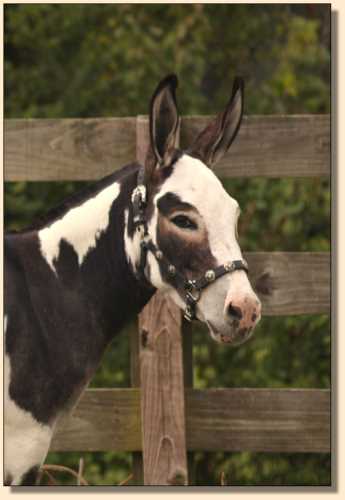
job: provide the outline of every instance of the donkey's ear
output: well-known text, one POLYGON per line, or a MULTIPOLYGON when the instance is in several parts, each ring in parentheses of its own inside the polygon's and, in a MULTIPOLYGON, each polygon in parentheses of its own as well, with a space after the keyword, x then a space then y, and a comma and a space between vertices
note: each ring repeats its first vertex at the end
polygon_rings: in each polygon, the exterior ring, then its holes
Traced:
POLYGON ((155 162, 155 166, 158 164, 163 167, 169 164, 171 153, 176 144, 176 140, 178 128, 179 120, 175 93, 178 83, 176 75, 172 74, 164 78, 158 85, 151 99, 150 108, 150 131, 151 151, 153 154, 155 162))
POLYGON ((242 78, 236 77, 234 81, 231 97, 224 111, 217 116, 199 135, 188 151, 202 160, 208 167, 213 167, 223 156, 227 151, 235 138, 239 129, 243 113, 244 85, 242 78))

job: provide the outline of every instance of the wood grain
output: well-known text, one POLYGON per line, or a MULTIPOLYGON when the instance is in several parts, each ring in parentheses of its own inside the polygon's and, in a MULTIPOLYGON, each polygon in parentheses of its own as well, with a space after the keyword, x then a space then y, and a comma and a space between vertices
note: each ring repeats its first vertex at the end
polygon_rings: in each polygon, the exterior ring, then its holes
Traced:
POLYGON ((51 450, 72 451, 103 451, 118 450, 135 451, 141 449, 141 428, 140 405, 140 394, 139 389, 88 389, 84 393, 71 415, 66 416, 58 425, 52 444, 51 450))
MULTIPOLYGON (((231 451, 304 452, 330 452, 330 426, 331 422, 330 391, 318 389, 210 389, 204 390, 186 389, 187 450, 231 451)), ((59 424, 52 443, 51 451, 137 451, 142 450, 140 410, 140 389, 90 389, 85 392, 73 413, 59 424)), ((160 434, 162 427, 166 422, 163 417, 152 410, 151 432, 160 434)), ((171 429, 176 426, 174 400, 171 395, 169 404, 171 429)), ((163 336, 160 341, 165 345, 167 356, 170 344, 163 336)))
MULTIPOLYGON (((270 177, 302 176, 310 177, 330 175, 330 115, 272 115, 270 116, 245 116, 238 134, 227 155, 216 166, 215 171, 219 177, 248 177, 259 176, 270 177)), ((190 145, 194 139, 210 120, 210 117, 192 116, 183 118, 181 134, 181 143, 183 147, 190 145)))
MULTIPOLYGON (((131 387, 140 387, 140 373, 139 350, 139 338, 138 319, 136 318, 132 323, 129 333, 130 339, 130 373, 131 387)), ((144 484, 143 471, 143 459, 141 451, 134 451, 132 454, 132 470, 133 478, 132 480, 133 484, 139 486, 144 484)))
POLYGON ((89 180, 98 179, 135 160, 136 118, 102 118, 100 119, 40 119, 6 120, 4 130, 5 180, 14 181, 26 180, 35 181, 89 180))
POLYGON ((181 330, 181 314, 179 308, 162 294, 155 294, 140 316, 141 354, 140 352, 141 377, 143 454, 144 460, 144 485, 188 485, 186 450, 183 372, 181 330))
POLYGON ((207 390, 193 390, 188 394, 187 403, 187 443, 188 449, 214 451, 218 450, 231 451, 249 451, 292 452, 296 451, 313 452, 328 452, 330 448, 330 394, 328 390, 276 389, 211 389, 207 390))
POLYGON ((262 303, 264 315, 286 315, 330 313, 330 254, 321 252, 250 252, 243 254, 249 265, 249 278, 262 303))
MULTIPOLYGON (((5 119, 4 136, 5 181, 28 180, 86 180, 97 179, 136 159, 136 117, 126 118, 73 119, 58 119, 54 120, 42 119, 5 119)), ((330 115, 303 115, 275 116, 248 116, 243 118, 243 124, 237 137, 229 152, 216 167, 216 173, 221 177, 239 177, 264 176, 268 177, 299 176, 312 177, 330 175, 330 115)), ((181 147, 187 147, 202 129, 213 117, 204 116, 182 117, 181 132, 181 147)), ((147 117, 137 117, 144 123, 147 117)))

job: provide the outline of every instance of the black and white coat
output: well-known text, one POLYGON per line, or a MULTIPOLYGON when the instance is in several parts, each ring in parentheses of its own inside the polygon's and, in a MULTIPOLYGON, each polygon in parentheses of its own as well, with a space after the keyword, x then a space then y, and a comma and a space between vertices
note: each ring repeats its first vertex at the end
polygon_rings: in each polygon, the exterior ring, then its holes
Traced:
MULTIPOLYGON (((73 407, 94 373, 107 346, 127 321, 140 311, 157 289, 167 292, 180 306, 184 306, 182 293, 162 270, 154 256, 148 254, 144 279, 138 271, 142 233, 134 229, 131 197, 136 186, 139 164, 133 163, 96 183, 85 191, 74 196, 48 215, 44 222, 24 231, 6 235, 4 244, 5 262, 5 314, 4 318, 5 344, 4 352, 5 448, 4 478, 7 485, 34 484, 38 468, 44 462, 58 418, 73 407)), ((230 101, 225 110, 202 132, 188 152, 177 151, 174 147, 178 125, 175 91, 177 84, 176 76, 169 76, 159 84, 151 100, 150 113, 151 144, 145 167, 145 180, 148 191, 148 230, 152 239, 172 263, 188 277, 197 277, 207 269, 227 260, 241 259, 241 252, 236 237, 236 227, 239 210, 237 202, 227 194, 210 168, 227 150, 237 133, 243 111, 243 83, 236 79, 230 101)), ((244 272, 238 271, 220 279, 205 291, 197 307, 197 318, 207 323, 212 337, 219 342, 240 343, 250 337, 260 317, 260 304, 244 272)))

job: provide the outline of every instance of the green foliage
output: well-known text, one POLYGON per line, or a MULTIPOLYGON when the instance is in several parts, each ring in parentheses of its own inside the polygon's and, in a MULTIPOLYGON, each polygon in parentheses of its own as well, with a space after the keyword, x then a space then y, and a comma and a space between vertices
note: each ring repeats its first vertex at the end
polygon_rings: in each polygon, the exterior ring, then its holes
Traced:
MULTIPOLYGON (((328 113, 330 109, 330 31, 329 6, 313 4, 250 4, 7 4, 5 10, 5 118, 51 118, 137 115, 147 113, 150 95, 158 80, 174 70, 180 78, 179 105, 184 114, 212 114, 224 107, 234 75, 242 75, 246 82, 245 114, 288 113, 328 113)), ((330 328, 328 315, 281 318, 264 317, 252 340, 237 349, 226 348, 213 343, 203 327, 194 330, 194 382, 196 387, 309 387, 326 388, 330 386, 330 328)), ((241 248, 246 251, 330 251, 330 183, 324 179, 227 179, 224 184, 231 195, 239 201, 242 211, 239 226, 241 248)), ((197 452, 195 456, 197 485, 220 485, 220 473, 224 470, 229 485, 325 485, 330 483, 330 454, 205 453, 197 452)), ((5 185, 5 224, 8 229, 19 229, 81 187, 83 183, 35 183, 19 182, 5 185)), ((128 332, 124 331, 113 342, 92 382, 93 387, 125 387, 130 385, 128 332)), ((131 454, 83 453, 86 477, 91 484, 117 484, 131 473, 131 454)), ((76 453, 49 454, 47 462, 64 464, 77 470, 80 454, 76 453)), ((61 477, 62 484, 71 484, 71 477, 61 477)))
POLYGON ((221 473, 225 471, 225 480, 227 485, 236 486, 308 486, 312 485, 325 486, 330 486, 331 482, 330 471, 330 457, 323 454, 279 454, 242 452, 238 453, 201 453, 197 452, 195 457, 196 461, 196 474, 200 479, 199 486, 220 486, 221 473))
POLYGON ((242 212, 239 220, 238 229, 241 248, 245 251, 330 251, 330 181, 326 178, 297 179, 285 178, 276 179, 262 178, 252 178, 250 179, 228 179, 223 182, 228 192, 239 202, 242 212))
POLYGON ((181 80, 180 105, 185 114, 212 113, 223 107, 234 74, 242 74, 246 81, 248 103, 246 113, 276 113, 327 112, 329 108, 329 86, 328 77, 330 57, 328 47, 319 43, 321 24, 329 22, 327 6, 321 7, 313 17, 302 15, 304 10, 285 5, 242 5, 178 4, 173 6, 161 4, 109 4, 33 5, 6 5, 5 10, 5 114, 9 117, 67 117, 116 116, 146 114, 148 107, 148 99, 158 80, 165 74, 172 71, 177 72, 181 80))
POLYGON ((214 343, 207 333, 206 328, 195 327, 194 340, 194 358, 195 362, 194 379, 194 385, 199 388, 218 387, 258 387, 285 388, 289 387, 302 388, 328 388, 330 383, 330 343, 329 332, 330 328, 328 316, 321 315, 312 317, 304 315, 297 317, 289 317, 284 320, 273 317, 264 317, 256 329, 254 337, 240 348, 226 349, 221 345, 214 343))

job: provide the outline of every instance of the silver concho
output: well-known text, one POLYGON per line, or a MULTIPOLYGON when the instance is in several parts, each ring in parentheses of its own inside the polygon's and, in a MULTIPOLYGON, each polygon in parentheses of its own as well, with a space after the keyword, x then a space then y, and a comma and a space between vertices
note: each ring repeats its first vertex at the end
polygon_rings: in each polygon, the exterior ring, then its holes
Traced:
POLYGON ((157 260, 161 260, 163 257, 163 253, 159 250, 158 250, 155 255, 157 259, 157 260))
POLYGON ((211 282, 215 280, 215 272, 212 270, 208 270, 207 272, 206 270, 205 277, 208 282, 211 282))
POLYGON ((172 276, 174 276, 176 273, 176 269, 174 265, 170 264, 168 267, 168 273, 172 276))
POLYGON ((235 268, 234 264, 230 261, 231 262, 228 262, 225 264, 224 265, 225 270, 227 271, 231 271, 235 268))

